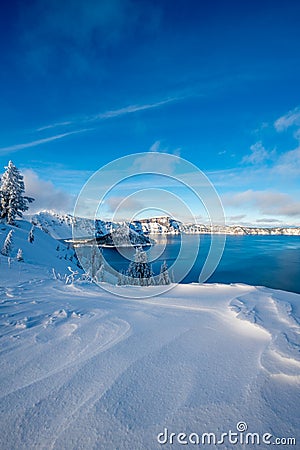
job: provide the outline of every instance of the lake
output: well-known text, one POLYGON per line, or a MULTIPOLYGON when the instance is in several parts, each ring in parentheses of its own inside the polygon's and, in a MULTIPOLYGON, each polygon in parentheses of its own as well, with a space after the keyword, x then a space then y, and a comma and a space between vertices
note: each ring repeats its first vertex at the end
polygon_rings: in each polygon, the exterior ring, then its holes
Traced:
MULTIPOLYGON (((227 235, 223 255, 217 269, 207 281, 211 283, 244 283, 252 285, 260 285, 300 293, 300 236, 227 235)), ((165 259, 170 269, 178 256, 182 241, 184 248, 184 255, 179 258, 177 265, 191 265, 188 257, 194 253, 197 246, 197 239, 200 239, 200 247, 195 261, 191 268, 181 281, 181 283, 198 282, 198 277, 207 255, 211 241, 211 235, 202 235, 184 235, 183 242, 181 235, 169 236, 156 235, 151 237, 155 239, 156 244, 147 250, 148 257, 151 262, 154 273, 159 273, 161 264, 165 259)), ((122 250, 123 256, 115 249, 104 248, 102 253, 111 266, 118 270, 126 270, 129 262, 126 258, 133 258, 134 249, 122 250)), ((218 240, 221 246, 222 237, 214 235, 218 246, 218 240)))

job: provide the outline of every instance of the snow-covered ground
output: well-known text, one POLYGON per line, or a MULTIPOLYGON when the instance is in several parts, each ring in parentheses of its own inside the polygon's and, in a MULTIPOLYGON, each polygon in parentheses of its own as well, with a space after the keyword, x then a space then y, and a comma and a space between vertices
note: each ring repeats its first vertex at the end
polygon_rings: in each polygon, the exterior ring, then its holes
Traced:
MULTIPOLYGON (((40 230, 36 230, 35 242, 31 245, 27 240, 29 224, 24 223, 19 230, 14 227, 15 249, 23 248, 25 262, 16 262, 13 252, 10 268, 6 256, 0 257, 0 333, 1 351, 0 400, 1 407, 0 450, 45 449, 115 449, 144 450, 160 448, 177 449, 183 446, 177 440, 194 439, 206 432, 215 433, 219 441, 222 433, 237 431, 237 422, 245 422, 249 429, 240 435, 245 436, 247 432, 272 435, 269 442, 274 443, 276 438, 295 438, 299 443, 295 446, 280 445, 276 448, 300 448, 299 401, 300 374, 299 339, 300 295, 245 285, 179 285, 164 294, 154 296, 159 287, 118 287, 120 294, 140 289, 153 293, 153 298, 131 299, 115 296, 86 281, 69 284, 51 278, 51 266, 63 274, 73 262, 60 257, 68 250, 56 250, 57 242, 40 230), (158 435, 162 443, 167 437, 168 444, 159 444, 158 435), (48 249, 48 260, 45 255, 44 249, 48 249)), ((259 445, 231 444, 225 436, 223 444, 198 446, 205 448, 235 449, 252 448, 268 448, 264 442, 259 445)), ((1 247, 9 227, 2 225, 1 247)), ((196 448, 191 442, 184 447, 196 448)))

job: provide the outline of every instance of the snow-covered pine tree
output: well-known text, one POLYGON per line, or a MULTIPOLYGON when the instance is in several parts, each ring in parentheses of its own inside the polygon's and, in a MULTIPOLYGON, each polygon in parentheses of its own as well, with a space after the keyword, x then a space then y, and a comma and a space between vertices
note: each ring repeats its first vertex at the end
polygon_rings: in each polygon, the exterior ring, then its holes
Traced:
POLYGON ((24 261, 23 254, 22 248, 21 250, 19 247, 16 258, 18 262, 24 261))
POLYGON ((1 253, 2 255, 7 256, 9 257, 12 249, 12 240, 13 230, 10 230, 7 235, 2 248, 1 253))
POLYGON ((158 283, 160 285, 167 285, 171 283, 170 278, 168 270, 168 267, 166 262, 165 260, 161 266, 158 283))
POLYGON ((117 284, 118 286, 130 284, 129 281, 128 277, 125 272, 125 271, 121 270, 123 271, 119 272, 118 273, 117 280, 118 278, 117 284))
POLYGON ((119 271, 117 277, 117 285, 120 286, 122 285, 122 275, 119 271))
POLYGON ((9 224, 14 225, 16 216, 22 217, 22 212, 28 210, 28 203, 34 202, 34 199, 30 197, 24 196, 25 188, 23 178, 16 166, 10 160, 7 166, 5 168, 6 170, 3 175, 1 180, 0 191, 0 209, 1 219, 5 219, 9 224))
POLYGON ((90 265, 89 270, 89 275, 90 275, 92 279, 96 279, 97 281, 97 273, 98 271, 104 263, 103 259, 102 250, 99 248, 94 244, 91 246, 89 264, 90 265))
POLYGON ((96 273, 96 278, 98 282, 103 282, 104 276, 104 265, 105 264, 101 263, 99 268, 96 273))
POLYGON ((28 235, 28 242, 33 243, 35 235, 34 237, 34 226, 33 224, 28 235))
POLYGON ((137 284, 141 286, 146 286, 150 285, 150 280, 153 274, 151 267, 148 261, 147 253, 141 247, 137 247, 136 250, 134 260, 130 264, 127 272, 127 276, 132 280, 132 284, 137 284))

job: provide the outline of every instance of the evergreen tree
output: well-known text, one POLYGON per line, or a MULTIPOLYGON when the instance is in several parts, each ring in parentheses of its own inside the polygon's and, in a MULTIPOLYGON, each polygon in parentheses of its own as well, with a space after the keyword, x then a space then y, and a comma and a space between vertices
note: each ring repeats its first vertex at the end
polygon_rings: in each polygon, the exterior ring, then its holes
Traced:
POLYGON ((122 275, 119 271, 118 273, 117 278, 117 285, 119 286, 123 285, 123 282, 122 275))
POLYGON ((104 276, 104 265, 105 264, 101 263, 99 268, 96 273, 96 280, 99 282, 103 282, 104 276))
POLYGON ((16 256, 18 262, 24 261, 23 254, 23 253, 22 249, 19 248, 17 254, 17 258, 16 256))
POLYGON ((12 240, 13 230, 10 230, 7 235, 3 245, 3 247, 1 251, 1 254, 5 256, 10 256, 10 255, 12 248, 12 240))
POLYGON ((129 284, 128 277, 126 275, 125 271, 122 270, 121 272, 118 272, 117 280, 117 284, 118 286, 125 285, 129 284))
POLYGON ((93 280, 95 278, 98 267, 97 264, 97 249, 95 245, 92 245, 90 255, 90 275, 93 280))
POLYGON ((148 261, 147 252, 143 251, 142 247, 137 247, 134 259, 130 264, 127 272, 127 276, 131 279, 131 284, 136 284, 142 286, 146 286, 150 285, 151 278, 153 274, 151 267, 148 261))
POLYGON ((166 262, 165 260, 161 266, 158 283, 160 285, 166 285, 170 284, 170 278, 168 270, 168 267, 166 262))
POLYGON ((6 170, 3 175, 1 180, 0 191, 0 218, 5 219, 9 224, 14 225, 16 216, 22 217, 22 212, 28 210, 28 204, 35 200, 30 197, 24 196, 25 188, 23 178, 19 171, 13 163, 9 160, 8 166, 5 167, 6 170))
POLYGON ((97 272, 100 270, 99 274, 101 275, 101 269, 103 275, 104 266, 104 262, 103 259, 102 250, 99 248, 94 244, 93 244, 90 249, 89 268, 89 274, 93 280, 96 279, 97 281, 97 272), (103 268, 102 269, 100 268, 103 264, 103 268))
POLYGON ((28 235, 28 241, 31 243, 33 243, 34 239, 34 226, 33 224, 28 235))

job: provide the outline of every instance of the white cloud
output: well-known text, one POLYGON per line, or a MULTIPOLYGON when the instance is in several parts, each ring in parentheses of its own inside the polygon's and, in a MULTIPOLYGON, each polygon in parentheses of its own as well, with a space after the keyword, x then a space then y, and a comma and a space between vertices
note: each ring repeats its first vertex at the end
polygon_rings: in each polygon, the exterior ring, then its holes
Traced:
POLYGON ((274 122, 274 126, 277 131, 279 132, 283 131, 292 126, 300 126, 300 107, 298 107, 293 110, 290 111, 286 114, 279 118, 274 122))
POLYGON ((176 167, 180 162, 180 153, 181 149, 177 148, 172 151, 167 147, 162 145, 161 141, 157 140, 150 146, 149 151, 142 156, 137 156, 134 161, 133 168, 138 172, 143 173, 147 172, 152 173, 159 173, 167 175, 171 175, 175 173, 176 167), (178 158, 171 157, 168 155, 172 155, 178 158), (157 154, 160 153, 159 160, 157 154))
POLYGON ((240 215, 236 215, 227 217, 227 220, 232 221, 239 221, 245 218, 246 218, 246 214, 238 214, 240 215))
POLYGON ((175 150, 170 150, 170 148, 166 146, 163 146, 160 140, 156 140, 151 146, 150 145, 149 152, 157 152, 173 154, 174 155, 180 157, 181 149, 180 147, 173 149, 175 150))
POLYGON ((30 205, 29 213, 34 213, 38 212, 42 210, 55 210, 59 212, 70 212, 73 206, 74 198, 65 192, 56 188, 55 187, 52 182, 41 179, 36 172, 31 169, 26 169, 21 172, 24 176, 26 195, 35 198, 35 201, 30 205))
POLYGON ((17 144, 5 147, 0 148, 0 155, 8 154, 14 152, 28 148, 36 146, 50 142, 56 140, 61 139, 70 135, 71 135, 84 132, 91 130, 92 129, 80 129, 82 130, 77 130, 68 132, 53 136, 25 143, 17 144))
POLYGON ((268 223, 266 224, 273 223, 282 223, 282 221, 278 219, 272 218, 260 218, 262 219, 257 219, 256 222, 259 223, 264 223, 262 224, 268 223))
POLYGON ((112 196, 105 200, 105 204, 108 208, 110 212, 115 212, 119 209, 118 213, 120 216, 120 213, 125 212, 135 212, 144 208, 144 205, 138 200, 129 196, 126 198, 127 197, 116 196, 112 196))
MULTIPOLYGON (((57 122, 37 128, 35 131, 40 132, 59 127, 68 127, 84 125, 89 123, 122 116, 145 110, 157 108, 180 99, 180 97, 173 97, 154 103, 149 103, 137 105, 130 105, 119 109, 111 110, 92 116, 77 119, 77 120, 57 122)), ((94 130, 94 128, 85 128, 83 129, 67 131, 57 135, 20 144, 15 144, 5 147, 0 148, 0 155, 8 154, 13 152, 47 143, 53 141, 75 134, 94 130)), ((179 155, 181 149, 176 149, 173 153, 179 155)), ((154 145, 160 146, 160 142, 158 141, 154 145)), ((159 150, 151 150, 155 152, 159 150)))
POLYGON ((168 154, 164 153, 160 153, 159 164, 156 152, 150 152, 142 156, 137 156, 134 162, 133 167, 137 173, 159 173, 165 175, 174 175, 176 171, 176 166, 180 163, 180 159, 168 157, 168 154))
POLYGON ((182 99, 182 97, 172 97, 153 103, 138 104, 130 105, 120 108, 106 111, 106 112, 80 118, 76 120, 70 121, 66 121, 58 122, 51 124, 47 125, 37 129, 37 131, 41 131, 52 128, 62 126, 85 124, 90 122, 97 121, 120 117, 121 116, 126 115, 145 110, 157 108, 172 102, 182 99))
POLYGON ((226 193, 222 198, 222 199, 225 206, 236 207, 247 209, 256 209, 257 212, 263 215, 300 217, 300 201, 296 200, 288 194, 274 191, 254 191, 250 189, 246 191, 233 194, 226 193))
POLYGON ((266 150, 261 141, 260 141, 250 146, 251 154, 247 155, 242 159, 242 163, 259 164, 264 162, 274 157, 275 151, 275 150, 270 151, 266 150))
POLYGON ((299 141, 300 143, 300 128, 296 130, 294 134, 295 139, 299 141))
POLYGON ((157 151, 161 150, 161 142, 158 140, 154 142, 151 146, 149 150, 149 152, 159 152, 157 151))
POLYGON ((71 125, 73 123, 70 121, 66 121, 62 122, 58 122, 41 127, 36 130, 37 131, 42 131, 58 127, 71 125))
POLYGON ((149 152, 148 154, 141 156, 137 156, 134 162, 133 167, 137 173, 160 173, 168 175, 173 174, 175 166, 175 161, 168 158, 160 158, 160 163, 158 167, 157 162, 157 157, 156 152, 149 152))
POLYGON ((138 105, 130 105, 119 109, 107 111, 103 113, 94 116, 89 119, 91 120, 95 120, 112 118, 117 117, 128 114, 134 113, 139 111, 151 109, 156 108, 175 101, 179 99, 177 97, 175 98, 170 98, 154 103, 149 103, 138 105))
POLYGON ((300 174, 300 147, 299 147, 295 149, 287 152, 281 155, 278 159, 275 166, 274 165, 273 172, 276 174, 284 175, 285 176, 292 177, 300 174))

